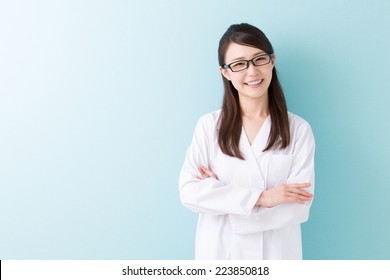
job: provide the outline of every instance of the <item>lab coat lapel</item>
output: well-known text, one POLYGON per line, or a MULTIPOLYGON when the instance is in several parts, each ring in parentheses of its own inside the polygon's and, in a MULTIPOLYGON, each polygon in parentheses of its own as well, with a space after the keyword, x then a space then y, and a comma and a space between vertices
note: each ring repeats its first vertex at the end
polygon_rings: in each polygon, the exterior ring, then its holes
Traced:
POLYGON ((271 121, 269 116, 264 122, 251 145, 250 144, 246 135, 244 128, 242 128, 241 136, 240 141, 240 150, 243 154, 246 159, 252 158, 256 159, 264 153, 263 151, 265 148, 267 144, 271 126, 271 121))
POLYGON ((239 148, 244 157, 246 161, 249 161, 255 158, 254 155, 252 148, 249 142, 245 131, 243 127, 242 128, 241 135, 240 137, 239 148))
POLYGON ((260 156, 264 154, 263 150, 266 146, 268 141, 268 137, 271 129, 271 120, 269 116, 264 122, 251 146, 246 135, 244 128, 242 128, 240 142, 240 150, 245 157, 245 161, 247 165, 247 170, 248 174, 251 174, 250 183, 250 187, 253 187, 261 189, 265 189, 265 166, 260 166, 262 162, 260 156))
POLYGON ((242 130, 240 140, 240 150, 245 158, 245 163, 247 166, 247 174, 252 174, 249 182, 251 188, 252 187, 261 189, 265 189, 265 180, 264 175, 261 171, 257 158, 261 156, 264 152, 263 151, 267 143, 270 129, 270 121, 269 116, 265 121, 262 127, 253 141, 251 146, 249 142, 243 127, 242 130))
POLYGON ((271 123, 270 116, 268 116, 264 122, 258 133, 255 138, 251 146, 251 149, 253 152, 254 157, 257 158, 263 154, 263 150, 264 150, 267 144, 269 135, 270 133, 271 123))

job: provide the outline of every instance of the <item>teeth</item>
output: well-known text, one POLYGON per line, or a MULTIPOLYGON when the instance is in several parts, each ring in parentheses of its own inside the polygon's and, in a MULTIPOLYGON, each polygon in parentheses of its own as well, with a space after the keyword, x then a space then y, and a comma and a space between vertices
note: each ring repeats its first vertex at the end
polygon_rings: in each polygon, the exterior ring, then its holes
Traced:
POLYGON ((252 81, 247 83, 247 85, 251 85, 249 86, 260 84, 262 80, 255 80, 257 81, 252 81))

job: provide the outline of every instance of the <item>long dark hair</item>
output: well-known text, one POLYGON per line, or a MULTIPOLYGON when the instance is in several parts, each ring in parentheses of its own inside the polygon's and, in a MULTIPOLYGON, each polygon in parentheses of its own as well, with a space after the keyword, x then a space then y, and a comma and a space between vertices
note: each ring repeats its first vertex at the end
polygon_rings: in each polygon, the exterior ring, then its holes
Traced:
MULTIPOLYGON (((242 119, 238 93, 231 82, 222 75, 224 87, 224 92, 222 110, 219 123, 218 142, 221 149, 227 155, 241 159, 245 159, 239 149, 239 144, 242 128, 242 119)), ((281 85, 278 79, 275 67, 273 67, 272 74, 272 79, 268 89, 268 103, 271 121, 271 129, 266 148, 262 151, 270 150, 272 148, 286 148, 290 142, 290 135, 287 106, 281 85)), ((267 53, 274 53, 273 47, 268 39, 262 31, 255 27, 246 23, 236 24, 230 26, 219 41, 218 55, 219 65, 223 67, 225 63, 225 54, 230 43, 234 43, 258 48, 267 53)))

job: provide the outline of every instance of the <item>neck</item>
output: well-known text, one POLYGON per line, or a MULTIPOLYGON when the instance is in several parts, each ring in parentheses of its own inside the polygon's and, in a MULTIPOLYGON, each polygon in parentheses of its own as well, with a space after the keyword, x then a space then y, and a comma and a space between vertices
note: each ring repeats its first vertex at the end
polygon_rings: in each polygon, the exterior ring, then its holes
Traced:
POLYGON ((258 98, 254 98, 242 96, 240 94, 239 98, 241 113, 243 118, 251 119, 264 118, 268 116, 269 115, 268 98, 268 94, 264 94, 264 95, 258 98))

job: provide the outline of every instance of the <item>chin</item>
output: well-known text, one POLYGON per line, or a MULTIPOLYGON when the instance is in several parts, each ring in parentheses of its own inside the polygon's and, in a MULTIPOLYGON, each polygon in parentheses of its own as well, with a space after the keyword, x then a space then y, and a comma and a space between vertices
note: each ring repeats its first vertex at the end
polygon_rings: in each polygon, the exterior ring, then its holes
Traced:
POLYGON ((254 92, 253 91, 251 92, 246 91, 246 92, 238 94, 244 98, 261 98, 268 97, 268 91, 254 92))

